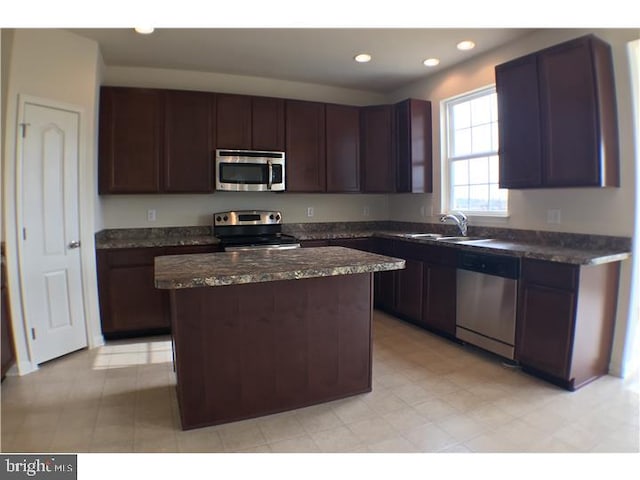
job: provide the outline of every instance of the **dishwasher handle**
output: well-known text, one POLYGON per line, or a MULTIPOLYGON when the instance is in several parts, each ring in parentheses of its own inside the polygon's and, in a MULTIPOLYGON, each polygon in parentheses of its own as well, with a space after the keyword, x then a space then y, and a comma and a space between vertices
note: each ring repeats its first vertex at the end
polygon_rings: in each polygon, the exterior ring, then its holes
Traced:
POLYGON ((503 255, 485 254, 481 254, 470 252, 460 252, 458 258, 458 269, 481 273, 489 275, 518 280, 520 275, 520 258, 503 255))

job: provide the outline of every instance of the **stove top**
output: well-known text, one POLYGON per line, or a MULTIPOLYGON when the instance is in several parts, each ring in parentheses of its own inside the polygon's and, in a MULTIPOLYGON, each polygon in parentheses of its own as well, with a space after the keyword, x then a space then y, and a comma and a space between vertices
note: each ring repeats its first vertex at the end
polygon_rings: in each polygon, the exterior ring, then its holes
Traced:
POLYGON ((244 210, 238 211, 217 212, 213 215, 214 223, 214 234, 220 241, 221 245, 225 251, 230 251, 269 248, 296 248, 300 246, 298 241, 295 237, 282 233, 282 212, 274 211, 244 210))

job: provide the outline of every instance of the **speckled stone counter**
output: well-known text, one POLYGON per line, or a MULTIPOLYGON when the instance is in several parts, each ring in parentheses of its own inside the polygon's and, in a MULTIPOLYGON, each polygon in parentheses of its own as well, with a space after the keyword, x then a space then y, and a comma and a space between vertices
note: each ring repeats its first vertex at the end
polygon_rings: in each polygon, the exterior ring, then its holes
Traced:
POLYGON ((559 245, 537 244, 520 241, 512 241, 501 239, 485 239, 470 236, 467 242, 457 240, 453 241, 424 238, 411 238, 410 234, 394 232, 379 232, 373 235, 385 238, 401 239, 408 242, 435 245, 482 253, 492 253, 577 265, 595 265, 624 260, 630 257, 630 252, 613 248, 580 248, 559 245))
POLYGON ((214 245, 220 242, 212 233, 212 228, 205 226, 193 226, 189 227, 140 228, 110 229, 104 230, 95 234, 96 249, 137 248, 175 246, 200 245, 214 245))
POLYGON ((287 250, 225 252, 206 254, 164 256, 155 258, 155 284, 158 289, 181 289, 208 286, 212 287, 228 285, 267 282, 279 280, 288 280, 356 274, 400 269, 404 268, 405 260, 339 247, 319 247, 287 250))
MULTIPOLYGON (((454 225, 389 221, 372 221, 368 222, 328 222, 287 224, 283 225, 283 232, 302 240, 328 240, 377 237, 396 238, 411 242, 443 245, 464 250, 483 251, 570 264, 591 265, 623 260, 631 256, 631 238, 625 237, 487 227, 469 226, 468 236, 491 239, 490 242, 467 244, 412 238, 411 233, 436 233, 448 236, 460 235, 454 225)), ((205 226, 188 227, 117 229, 104 230, 96 234, 96 245, 97 249, 192 245, 215 245, 219 241, 213 236, 211 227, 205 226)))

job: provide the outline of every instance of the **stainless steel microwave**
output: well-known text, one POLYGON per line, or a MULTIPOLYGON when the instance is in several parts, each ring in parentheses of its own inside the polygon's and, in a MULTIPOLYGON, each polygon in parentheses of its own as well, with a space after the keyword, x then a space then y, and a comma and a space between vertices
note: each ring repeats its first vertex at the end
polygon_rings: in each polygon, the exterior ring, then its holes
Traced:
POLYGON ((285 190, 285 153, 274 151, 258 151, 217 149, 216 154, 216 162, 215 166, 216 176, 216 190, 229 191, 272 191, 276 192, 285 190))

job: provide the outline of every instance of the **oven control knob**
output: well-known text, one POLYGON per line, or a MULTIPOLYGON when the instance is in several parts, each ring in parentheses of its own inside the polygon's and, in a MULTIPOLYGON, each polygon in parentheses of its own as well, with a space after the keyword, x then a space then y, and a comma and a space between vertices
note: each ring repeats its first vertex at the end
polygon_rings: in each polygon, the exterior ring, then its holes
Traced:
POLYGON ((217 216, 216 219, 216 221, 220 222, 222 220, 221 216, 217 216))
POLYGON ((226 214, 223 218, 224 221, 226 222, 228 220, 228 216, 226 214))
POLYGON ((279 221, 280 219, 281 218, 279 214, 276 215, 276 220, 279 221))
POLYGON ((275 216, 272 214, 270 214, 269 218, 272 220, 274 220, 275 216))

